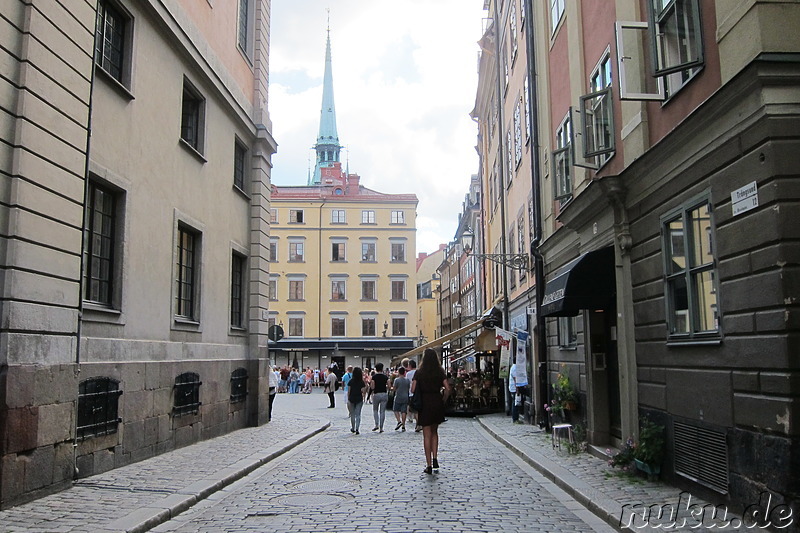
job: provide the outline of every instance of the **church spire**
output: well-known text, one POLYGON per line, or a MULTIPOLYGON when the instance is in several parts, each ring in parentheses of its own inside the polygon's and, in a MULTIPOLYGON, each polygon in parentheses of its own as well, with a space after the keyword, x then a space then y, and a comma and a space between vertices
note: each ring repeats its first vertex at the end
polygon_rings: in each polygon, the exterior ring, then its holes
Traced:
POLYGON ((321 168, 331 167, 335 163, 339 163, 341 146, 338 137, 336 122, 333 88, 330 30, 330 12, 328 9, 328 21, 325 65, 322 102, 319 131, 316 143, 313 148, 316 152, 316 163, 313 176, 308 185, 319 185, 321 181, 321 168))

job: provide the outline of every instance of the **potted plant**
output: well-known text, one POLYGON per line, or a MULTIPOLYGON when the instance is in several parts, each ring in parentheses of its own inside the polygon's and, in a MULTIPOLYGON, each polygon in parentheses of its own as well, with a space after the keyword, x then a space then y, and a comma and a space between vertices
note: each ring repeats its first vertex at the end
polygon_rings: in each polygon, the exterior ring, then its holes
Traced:
POLYGON ((563 417, 565 411, 573 411, 577 409, 577 405, 578 395, 570 380, 569 375, 566 370, 566 365, 562 365, 562 371, 557 374, 555 382, 552 385, 552 399, 550 405, 550 412, 563 417))
POLYGON ((645 417, 641 422, 639 442, 634 451, 634 462, 639 470, 651 476, 657 476, 660 472, 660 467, 664 457, 665 442, 664 433, 664 426, 658 425, 645 417))

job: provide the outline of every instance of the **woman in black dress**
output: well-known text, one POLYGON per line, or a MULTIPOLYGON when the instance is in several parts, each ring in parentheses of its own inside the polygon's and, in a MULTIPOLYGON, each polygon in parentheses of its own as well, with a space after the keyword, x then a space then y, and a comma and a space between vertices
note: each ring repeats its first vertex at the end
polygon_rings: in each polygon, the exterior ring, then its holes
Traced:
POLYGON ((450 386, 446 378, 446 374, 440 363, 438 356, 435 350, 428 348, 424 352, 420 366, 414 375, 411 387, 412 394, 422 396, 422 407, 418 414, 418 423, 423 429, 424 448, 426 463, 425 473, 431 474, 433 469, 438 469, 438 427, 445 419, 445 403, 450 393, 450 386))

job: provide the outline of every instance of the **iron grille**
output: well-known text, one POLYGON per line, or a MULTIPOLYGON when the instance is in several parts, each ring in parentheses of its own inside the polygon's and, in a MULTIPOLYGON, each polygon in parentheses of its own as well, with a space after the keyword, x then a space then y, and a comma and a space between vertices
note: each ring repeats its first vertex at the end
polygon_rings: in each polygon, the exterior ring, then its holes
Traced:
POLYGON ((248 376, 246 368, 238 368, 231 373, 231 394, 230 399, 232 403, 240 402, 245 400, 248 394, 247 387, 247 382, 248 376))
POLYGON ((79 439, 116 433, 121 420, 118 416, 118 410, 119 396, 123 393, 119 388, 119 382, 110 378, 101 377, 85 380, 79 384, 77 434, 79 439))
POLYGON ((710 488, 723 494, 728 494, 728 451, 725 433, 686 424, 681 422, 673 421, 675 469, 676 473, 710 488))
POLYGON ((173 411, 173 416, 180 416, 188 414, 198 414, 201 403, 199 400, 199 388, 202 383, 199 379, 199 375, 196 373, 187 372, 176 377, 174 388, 175 393, 173 411))

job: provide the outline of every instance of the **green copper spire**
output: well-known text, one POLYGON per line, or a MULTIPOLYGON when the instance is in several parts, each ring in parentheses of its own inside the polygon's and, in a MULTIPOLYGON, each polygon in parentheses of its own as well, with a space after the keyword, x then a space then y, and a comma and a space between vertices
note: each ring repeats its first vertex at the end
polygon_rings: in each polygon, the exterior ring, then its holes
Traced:
POLYGON ((330 26, 328 22, 325 66, 322 103, 319 132, 314 148, 316 152, 316 163, 313 177, 310 176, 309 185, 317 185, 321 183, 320 174, 320 168, 331 167, 335 163, 340 162, 340 146, 337 131, 333 87, 330 30, 330 26))

